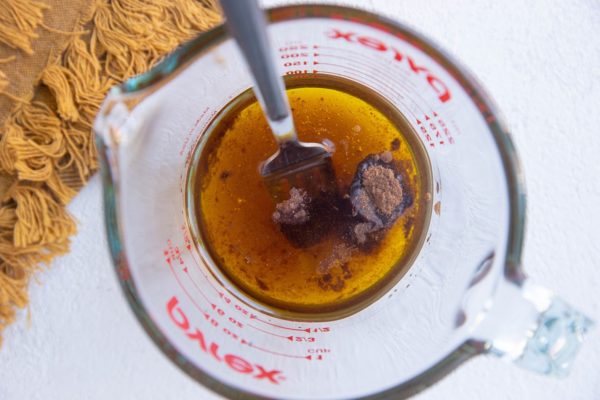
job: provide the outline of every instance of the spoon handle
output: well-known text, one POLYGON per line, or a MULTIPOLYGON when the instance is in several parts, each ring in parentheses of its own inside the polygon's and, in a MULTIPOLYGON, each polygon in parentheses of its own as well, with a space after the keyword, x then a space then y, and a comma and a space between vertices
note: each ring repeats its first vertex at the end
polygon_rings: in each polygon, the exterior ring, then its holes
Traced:
POLYGON ((286 94, 283 79, 278 73, 273 52, 266 28, 267 22, 264 14, 258 4, 257 0, 221 0, 220 3, 227 20, 226 24, 231 34, 236 41, 249 67, 255 82, 254 90, 261 105, 268 118, 272 130, 280 144, 296 139, 295 131, 292 123, 290 108, 286 94))

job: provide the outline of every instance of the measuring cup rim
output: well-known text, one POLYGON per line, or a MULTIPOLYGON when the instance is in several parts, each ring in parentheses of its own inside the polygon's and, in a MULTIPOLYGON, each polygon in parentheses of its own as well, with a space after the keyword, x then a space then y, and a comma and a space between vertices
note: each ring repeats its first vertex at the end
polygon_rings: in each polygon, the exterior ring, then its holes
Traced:
MULTIPOLYGON (((403 23, 362 9, 343 6, 313 3, 277 7, 266 10, 270 23, 301 19, 322 18, 346 20, 367 25, 397 36, 419 48, 441 65, 463 88, 477 106, 488 125, 500 153, 509 193, 509 231, 505 259, 504 278, 519 285, 526 278, 521 267, 521 263, 525 218, 525 187, 520 165, 511 137, 499 116, 498 109, 471 73, 454 58, 441 49, 430 40, 403 23)), ((238 399, 269 399, 264 396, 223 383, 197 367, 172 345, 146 311, 137 293, 136 285, 131 279, 117 214, 114 180, 110 170, 107 154, 110 150, 95 126, 104 192, 105 223, 112 260, 122 289, 134 313, 144 329, 155 343, 171 361, 191 377, 221 395, 238 399)), ((207 52, 213 46, 229 38, 225 28, 222 24, 184 44, 147 72, 129 79, 111 91, 109 97, 127 96, 149 90, 207 52)), ((362 399, 385 399, 411 396, 429 387, 466 360, 485 351, 483 344, 468 340, 454 350, 442 357, 431 367, 408 380, 384 391, 362 397, 362 399)))

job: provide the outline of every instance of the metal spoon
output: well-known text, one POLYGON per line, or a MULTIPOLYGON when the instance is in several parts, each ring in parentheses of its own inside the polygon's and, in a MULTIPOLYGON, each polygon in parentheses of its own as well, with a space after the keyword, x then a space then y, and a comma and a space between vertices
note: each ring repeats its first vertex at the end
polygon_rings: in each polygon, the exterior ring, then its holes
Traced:
POLYGON ((331 161, 332 147, 317 143, 305 143, 298 140, 282 77, 278 74, 272 49, 266 29, 267 24, 266 19, 256 0, 221 0, 220 3, 227 20, 226 25, 239 46, 254 78, 255 84, 253 88, 279 147, 278 151, 261 164, 260 172, 273 198, 278 202, 284 200, 292 187, 305 190, 314 198, 322 194, 335 192, 335 177, 331 161))

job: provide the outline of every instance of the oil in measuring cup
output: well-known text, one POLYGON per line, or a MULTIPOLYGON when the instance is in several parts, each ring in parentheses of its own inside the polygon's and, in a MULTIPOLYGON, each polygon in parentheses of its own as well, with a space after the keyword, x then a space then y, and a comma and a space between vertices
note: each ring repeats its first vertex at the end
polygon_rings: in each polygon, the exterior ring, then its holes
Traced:
POLYGON ((258 171, 259 164, 275 151, 276 146, 259 106, 249 91, 234 99, 206 130, 208 137, 204 145, 196 148, 198 164, 189 167, 200 171, 188 183, 187 192, 192 201, 187 213, 193 233, 207 250, 207 263, 219 278, 228 282, 236 294, 248 302, 270 310, 275 315, 306 321, 343 318, 371 304, 398 282, 410 267, 421 247, 429 220, 431 184, 430 164, 420 139, 398 111, 375 92, 353 81, 323 74, 312 74, 309 78, 296 75, 287 78, 288 95, 300 139, 308 142, 330 140, 335 147, 333 162, 339 196, 325 205, 309 207, 305 210, 315 218, 327 219, 326 223, 294 227, 292 235, 273 220, 276 208, 258 171), (363 173, 374 175, 374 170, 382 173, 375 178, 374 185, 396 183, 404 202, 396 217, 383 228, 375 229, 355 211, 356 185, 366 181, 363 173), (298 229, 312 229, 304 238, 317 239, 307 243, 298 243, 298 229), (392 166, 397 175, 386 183, 385 176, 389 179, 392 166))
MULTIPOLYGON (((465 70, 439 51, 435 45, 400 24, 373 14, 335 6, 305 5, 272 9, 270 29, 280 62, 280 72, 288 76, 290 90, 313 87, 337 90, 360 99, 386 117, 400 134, 401 149, 409 149, 423 182, 412 189, 425 201, 422 229, 413 228, 412 248, 403 253, 405 264, 372 284, 362 299, 330 288, 322 291, 333 298, 306 297, 306 284, 296 291, 276 290, 274 284, 287 281, 254 274, 240 254, 239 271, 226 271, 225 257, 217 253, 202 218, 202 193, 211 183, 195 179, 211 173, 209 166, 218 164, 225 140, 226 122, 254 101, 248 94, 239 95, 253 83, 238 67, 243 61, 234 44, 217 30, 178 51, 167 63, 178 68, 176 74, 161 68, 111 93, 96 122, 103 173, 107 226, 115 266, 126 297, 146 332, 171 360, 194 379, 226 397, 301 399, 358 398, 373 396, 403 398, 425 388, 463 362, 489 348, 502 357, 523 360, 521 349, 531 353, 529 369, 566 370, 589 322, 581 313, 560 303, 548 292, 514 280, 525 276, 520 265, 524 214, 521 178, 509 137, 486 95, 465 70), (516 336, 519 347, 506 340, 507 328, 521 322, 528 326, 516 336), (545 320, 561 322, 548 331, 545 323, 532 335, 531 327, 545 320), (537 346, 542 338, 552 341, 548 351, 537 346), (509 304, 510 312, 504 313, 493 308, 509 304)), ((344 163, 339 157, 346 154, 357 162, 368 153, 402 155, 392 150, 390 137, 376 144, 363 122, 344 125, 351 140, 312 128, 312 141, 336 141, 335 164, 341 194, 346 192, 358 165, 344 163)), ((237 168, 244 168, 249 151, 236 144, 232 167, 213 174, 220 202, 227 200, 231 211, 218 221, 223 234, 232 233, 233 215, 249 205, 248 192, 258 198, 258 183, 244 180, 247 191, 235 196, 225 190, 227 180, 235 182, 237 168)), ((268 229, 278 232, 270 216, 275 206, 267 196, 264 204, 254 202, 255 210, 264 206, 262 225, 247 225, 241 238, 252 243, 268 229)), ((332 129, 342 126, 335 110, 323 104, 321 122, 315 113, 306 116, 306 125, 332 129)), ((260 264, 274 268, 283 257, 280 249, 288 245, 275 242, 268 247, 279 255, 260 264)), ((305 263, 317 267, 321 262, 305 247, 305 263)), ((342 265, 335 265, 329 284, 336 287, 335 273, 344 279, 342 265)), ((258 158, 259 163, 275 149, 274 144, 258 158)), ((377 258, 377 251, 357 256, 377 258)), ((385 234, 386 241, 394 237, 393 228, 385 234)), ((245 167, 256 171, 256 163, 245 167)), ((353 283, 346 278, 344 289, 353 283)))

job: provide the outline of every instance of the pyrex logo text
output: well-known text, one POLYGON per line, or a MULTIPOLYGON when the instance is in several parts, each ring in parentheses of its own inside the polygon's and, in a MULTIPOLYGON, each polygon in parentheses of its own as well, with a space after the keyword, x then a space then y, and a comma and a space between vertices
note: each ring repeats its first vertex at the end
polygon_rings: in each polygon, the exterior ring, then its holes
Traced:
POLYGON ((415 61, 409 56, 402 53, 393 47, 386 44, 378 39, 366 36, 360 36, 353 32, 343 32, 334 28, 330 31, 326 33, 328 37, 334 39, 343 39, 350 43, 356 43, 368 48, 384 53, 390 53, 394 60, 401 62, 406 59, 409 67, 412 72, 419 76, 423 76, 429 85, 436 93, 443 104, 451 99, 451 93, 443 81, 432 73, 426 67, 417 65, 415 61))
POLYGON ((167 304, 167 308, 168 314, 172 322, 184 332, 189 340, 196 342, 202 351, 209 355, 217 361, 225 363, 228 367, 237 372, 243 374, 251 374, 255 379, 260 380, 265 379, 273 384, 277 384, 283 379, 282 372, 278 370, 268 370, 258 364, 253 364, 241 357, 233 354, 219 355, 219 345, 214 342, 207 343, 203 332, 197 328, 191 326, 187 317, 179 305, 177 297, 173 296, 167 304))

